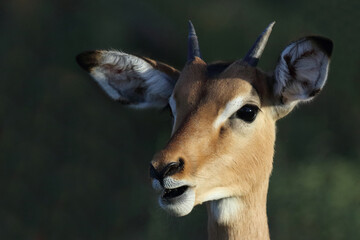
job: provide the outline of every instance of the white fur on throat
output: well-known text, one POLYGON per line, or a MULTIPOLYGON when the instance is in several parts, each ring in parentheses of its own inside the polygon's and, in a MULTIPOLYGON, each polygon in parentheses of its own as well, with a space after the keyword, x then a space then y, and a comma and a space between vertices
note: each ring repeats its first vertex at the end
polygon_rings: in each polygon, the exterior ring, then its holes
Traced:
POLYGON ((244 206, 240 199, 238 198, 232 197, 228 197, 230 198, 225 198, 218 200, 217 200, 210 202, 210 209, 212 213, 213 216, 218 224, 223 224, 225 225, 233 221, 238 215, 244 207, 244 206))

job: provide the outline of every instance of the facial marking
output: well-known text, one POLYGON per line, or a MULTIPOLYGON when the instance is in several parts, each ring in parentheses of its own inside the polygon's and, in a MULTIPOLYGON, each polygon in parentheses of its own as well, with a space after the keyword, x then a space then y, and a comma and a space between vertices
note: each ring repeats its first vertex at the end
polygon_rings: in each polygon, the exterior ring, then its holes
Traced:
POLYGON ((238 96, 240 97, 237 97, 227 103, 223 111, 216 119, 213 125, 215 127, 213 128, 218 128, 234 113, 242 106, 244 101, 244 97, 242 96, 238 96))

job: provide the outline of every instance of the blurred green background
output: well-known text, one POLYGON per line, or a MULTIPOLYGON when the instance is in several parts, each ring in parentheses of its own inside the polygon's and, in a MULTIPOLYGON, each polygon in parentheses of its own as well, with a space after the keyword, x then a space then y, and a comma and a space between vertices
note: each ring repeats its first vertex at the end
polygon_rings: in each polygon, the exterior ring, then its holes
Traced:
POLYGON ((186 58, 187 19, 192 19, 198 34, 203 57, 206 61, 238 59, 242 57, 260 32, 273 20, 277 21, 259 66, 268 71, 272 70, 282 49, 292 40, 309 34, 324 35, 334 40, 335 47, 327 84, 320 96, 310 104, 304 105, 279 122, 273 173, 270 182, 268 211, 271 239, 360 239, 360 109, 360 80, 359 13, 360 5, 358 0, 253 1, 249 0, 225 1, 177 1, 143 0, 123 1, 119 0, 93 1, 3 0, 0 4, 0 194, 0 239, 32 239, 36 240, 59 239, 207 239, 205 206, 196 207, 190 215, 182 218, 171 218, 158 207, 156 194, 152 191, 148 175, 148 165, 152 155, 166 143, 171 129, 171 121, 168 113, 154 110, 138 111, 125 108, 110 100, 75 62, 75 55, 85 50, 114 48, 164 61, 181 70, 186 58))

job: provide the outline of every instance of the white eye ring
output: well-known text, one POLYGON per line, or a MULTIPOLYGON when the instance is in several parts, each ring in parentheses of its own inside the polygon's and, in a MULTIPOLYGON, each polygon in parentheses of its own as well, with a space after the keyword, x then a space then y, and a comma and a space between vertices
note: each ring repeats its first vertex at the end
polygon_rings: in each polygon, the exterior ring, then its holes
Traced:
POLYGON ((215 129, 219 127, 233 115, 236 111, 240 109, 240 108, 243 104, 244 100, 244 97, 243 96, 240 96, 236 97, 227 103, 223 111, 218 116, 213 125, 215 129))

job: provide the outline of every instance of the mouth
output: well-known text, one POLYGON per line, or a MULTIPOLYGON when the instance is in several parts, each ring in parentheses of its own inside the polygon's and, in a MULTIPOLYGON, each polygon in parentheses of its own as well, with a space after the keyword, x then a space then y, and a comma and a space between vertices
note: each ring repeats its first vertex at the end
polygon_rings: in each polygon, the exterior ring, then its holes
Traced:
POLYGON ((176 188, 164 188, 162 193, 159 197, 159 203, 162 208, 172 215, 180 217, 186 215, 190 213, 194 206, 195 200, 195 192, 194 188, 189 186, 190 185, 183 185, 176 188))
POLYGON ((163 200, 167 200, 168 201, 175 198, 180 196, 186 192, 188 190, 189 186, 185 185, 180 187, 172 189, 167 189, 165 188, 163 193, 161 197, 163 200))
POLYGON ((158 201, 161 208, 162 208, 170 214, 178 217, 183 216, 189 214, 195 205, 195 185, 190 185, 187 181, 183 180, 178 180, 170 178, 172 177, 167 177, 161 182, 157 179, 153 179, 152 184, 153 188, 159 193, 158 201))

